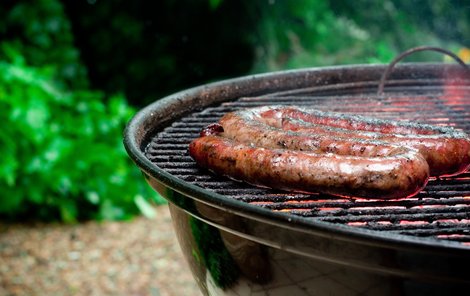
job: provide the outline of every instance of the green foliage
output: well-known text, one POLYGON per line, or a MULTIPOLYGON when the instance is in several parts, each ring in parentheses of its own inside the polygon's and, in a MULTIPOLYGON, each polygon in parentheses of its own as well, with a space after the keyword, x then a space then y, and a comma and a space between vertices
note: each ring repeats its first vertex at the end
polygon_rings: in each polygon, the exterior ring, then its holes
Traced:
POLYGON ((70 23, 65 16, 62 5, 58 0, 24 0, 22 1, 6 1, 14 4, 4 5, 0 8, 0 40, 4 41, 12 42, 15 46, 22 54, 25 60, 32 66, 41 66, 46 65, 54 70, 56 83, 62 83, 67 86, 74 88, 86 88, 88 84, 86 76, 86 70, 79 61, 79 52, 74 46, 70 23))
POLYGON ((135 112, 127 103, 123 95, 106 96, 100 91, 89 90, 85 69, 80 62, 78 51, 74 47, 70 24, 65 16, 60 1, 49 0, 27 1, 9 2, 0 10, 3 24, 0 30, 0 114, 3 127, 0 132, 0 189, 0 216, 18 220, 24 218, 73 222, 84 219, 126 219, 141 213, 151 217, 154 213, 148 204, 164 202, 145 183, 139 171, 128 157, 122 144, 122 132, 126 123, 135 112))
MULTIPOLYGON (((469 44, 468 36, 470 31, 469 10, 462 9, 462 0, 386 0, 382 1, 360 0, 355 1, 339 0, 305 0, 285 1, 263 0, 254 1, 192 0, 129 1, 116 0, 112 1, 63 1, 73 26, 74 36, 90 75, 92 85, 109 93, 122 90, 133 105, 142 106, 173 92, 212 81, 254 73, 313 66, 326 66, 346 64, 387 63, 400 52, 419 45, 441 46, 455 51, 469 44)), ((442 56, 435 53, 419 53, 406 60, 425 61, 441 60, 442 56)))
POLYGON ((55 219, 58 214, 63 221, 72 222, 78 219, 124 219, 139 213, 139 207, 147 211, 148 198, 155 196, 144 182, 138 171, 128 158, 122 144, 122 131, 126 123, 135 111, 128 106, 124 98, 118 95, 110 98, 105 105, 103 93, 86 90, 69 92, 53 82, 55 72, 47 67, 33 67, 26 65, 22 56, 12 48, 3 43, 3 51, 8 53, 10 60, 0 62, 0 118, 4 124, 0 132, 0 152, 4 157, 0 158, 0 185, 2 192, 0 199, 0 213, 10 217, 23 214, 36 215, 42 219, 55 219))
POLYGON ((224 0, 208 0, 210 9, 214 10, 218 8, 222 2, 224 0))
MULTIPOLYGON (((415 46, 424 45, 440 46, 448 49, 455 50, 468 43, 464 36, 470 29, 470 24, 461 21, 468 19, 468 10, 465 12, 443 0, 436 1, 426 0, 373 1, 367 0, 350 1, 336 0, 299 0, 297 1, 260 1, 255 3, 256 13, 260 20, 257 24, 255 40, 257 56, 253 71, 260 72, 314 66, 326 66, 356 63, 388 63, 401 52, 415 46), (445 35, 442 29, 443 25, 453 35, 453 39, 445 35), (453 14, 458 19, 452 19, 453 14)), ((431 61, 442 60, 442 56, 431 53, 420 53, 408 59, 416 61, 431 61)))
POLYGON ((66 11, 71 21, 76 43, 82 54, 83 61, 87 67, 92 86, 108 93, 123 91, 130 102, 135 106, 142 107, 168 94, 213 80, 246 74, 250 69, 253 57, 251 45, 249 40, 252 24, 246 12, 246 6, 250 6, 252 2, 240 1, 206 0, 173 0, 141 1, 115 0, 113 1, 97 1, 90 5, 87 1, 63 1, 66 11))

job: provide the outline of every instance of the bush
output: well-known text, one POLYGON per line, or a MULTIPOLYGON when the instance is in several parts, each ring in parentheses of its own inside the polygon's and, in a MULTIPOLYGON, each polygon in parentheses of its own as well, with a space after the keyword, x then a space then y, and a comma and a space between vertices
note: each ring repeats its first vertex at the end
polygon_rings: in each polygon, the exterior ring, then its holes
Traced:
POLYGON ((0 217, 19 220, 24 218, 73 222, 85 219, 125 219, 141 213, 152 215, 151 202, 162 203, 163 199, 157 196, 143 180, 138 169, 129 159, 122 144, 122 132, 126 123, 135 112, 127 103, 123 95, 104 96, 103 92, 90 90, 85 67, 81 64, 78 51, 74 46, 70 24, 64 13, 61 2, 57 0, 21 1, 7 1, 0 9, 0 111, 0 120, 4 123, 0 133, 0 187, 2 191, 0 198, 0 217))
MULTIPOLYGON (((352 1, 336 0, 299 0, 297 1, 278 1, 274 4, 267 1, 260 1, 252 6, 257 9, 258 21, 256 28, 256 60, 253 71, 259 72, 315 66, 327 66, 347 64, 388 63, 401 52, 419 45, 433 45, 457 51, 466 43, 465 35, 470 29, 467 22, 461 21, 468 19, 468 12, 446 1, 419 0, 420 5, 416 5, 415 1, 398 0, 373 1, 365 0, 352 1), (446 35, 442 31, 453 32, 446 35)), ((426 52, 411 56, 407 61, 434 61, 443 59, 442 55, 426 52)))
MULTIPOLYGON (((401 52, 417 45, 434 45, 457 51, 467 43, 470 30, 468 9, 462 9, 462 0, 387 0, 381 1, 359 0, 355 1, 337 0, 256 1, 248 0, 237 1, 217 0, 101 1, 63 1, 66 11, 71 21, 76 43, 87 66, 92 86, 108 92, 124 91, 129 101, 135 106, 143 106, 173 92, 212 81, 254 73, 314 66, 328 66, 345 64, 388 63, 401 52)), ((443 55, 425 52, 410 56, 407 61, 435 61, 443 55)))
POLYGON ((9 62, 0 62, 0 119, 3 123, 3 127, 0 131, 0 152, 3 156, 0 160, 0 186, 3 190, 0 199, 0 215, 17 218, 27 215, 37 218, 49 220, 59 218, 64 221, 71 222, 81 219, 124 219, 139 213, 139 206, 146 214, 149 198, 153 198, 156 202, 161 202, 145 183, 137 168, 131 163, 122 145, 122 131, 126 123, 135 111, 127 105, 123 96, 112 96, 105 105, 102 93, 88 90, 69 92, 55 84, 53 78, 56 73, 47 67, 38 68, 26 65, 22 56, 12 47, 3 44, 3 51, 11 58, 9 62))
POLYGON ((92 86, 103 90, 108 93, 124 91, 130 103, 136 106, 143 106, 173 92, 214 80, 246 74, 250 69, 253 57, 248 33, 251 27, 246 7, 252 5, 251 1, 196 0, 178 0, 138 1, 115 0, 113 1, 63 1, 66 12, 72 24, 73 35, 89 73, 92 86))
POLYGON ((64 13, 61 2, 57 0, 25 0, 17 1, 7 0, 0 8, 0 38, 1 42, 8 42, 13 45, 19 51, 29 65, 36 67, 48 66, 49 68, 53 68, 55 83, 63 85, 70 88, 88 88, 88 83, 86 69, 80 62, 80 57, 79 52, 75 47, 70 23, 64 13))

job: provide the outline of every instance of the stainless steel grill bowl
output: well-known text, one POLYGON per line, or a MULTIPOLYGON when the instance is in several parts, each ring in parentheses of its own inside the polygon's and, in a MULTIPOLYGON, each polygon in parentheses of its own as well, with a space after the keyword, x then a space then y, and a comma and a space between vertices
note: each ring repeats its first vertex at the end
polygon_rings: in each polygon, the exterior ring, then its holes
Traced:
POLYGON ((255 187, 220 176, 199 168, 189 156, 187 149, 189 143, 205 125, 217 121, 224 113, 248 107, 275 104, 311 106, 319 109, 366 115, 382 118, 446 125, 470 132, 470 79, 462 66, 442 64, 401 64, 388 74, 384 94, 377 92, 382 75, 388 68, 383 65, 357 65, 306 69, 243 77, 206 85, 183 91, 159 100, 138 112, 126 127, 124 143, 130 156, 143 173, 148 184, 168 200, 179 243, 203 294, 213 295, 450 295, 470 286, 470 176, 468 172, 459 176, 432 180, 416 198, 395 201, 367 200, 352 200, 319 194, 296 194, 255 187))

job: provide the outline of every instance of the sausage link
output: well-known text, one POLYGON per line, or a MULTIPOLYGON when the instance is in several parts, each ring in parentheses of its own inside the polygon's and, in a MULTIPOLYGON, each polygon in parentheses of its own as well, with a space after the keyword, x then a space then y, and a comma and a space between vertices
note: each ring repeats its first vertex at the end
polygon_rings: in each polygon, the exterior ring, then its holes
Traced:
POLYGON ((336 113, 290 107, 276 106, 249 109, 226 114, 219 122, 224 128, 223 136, 245 143, 251 143, 258 146, 273 148, 284 148, 317 152, 330 152, 342 155, 365 156, 385 156, 395 149, 397 145, 419 150, 428 162, 432 176, 446 176, 459 174, 467 170, 470 165, 470 140, 466 134, 448 127, 443 127, 405 122, 398 122, 387 120, 379 120, 353 115, 341 115, 336 113))
POLYGON ((312 109, 290 106, 273 106, 269 107, 254 108, 252 111, 256 113, 258 117, 269 121, 279 127, 283 118, 299 119, 306 122, 325 125, 335 127, 356 131, 366 131, 383 133, 387 134, 408 135, 451 135, 455 137, 460 136, 466 136, 466 134, 455 130, 449 127, 444 127, 427 124, 420 124, 412 122, 387 120, 368 117, 357 115, 329 112, 312 109))
POLYGON ((387 156, 375 157, 346 156, 329 153, 317 153, 280 149, 269 149, 253 146, 213 134, 194 139, 190 144, 189 149, 190 154, 200 166, 221 174, 259 186, 265 186, 277 189, 310 193, 318 192, 341 196, 389 199, 402 198, 415 195, 426 185, 429 175, 429 168, 427 163, 417 151, 410 150, 396 151, 387 156))
POLYGON ((270 148, 278 148, 313 152, 318 153, 333 153, 341 155, 364 156, 370 156, 377 157, 392 154, 398 149, 405 149, 399 147, 387 144, 383 142, 370 140, 358 141, 354 139, 347 139, 336 137, 326 137, 321 135, 303 134, 296 132, 287 132, 259 121, 246 118, 237 113, 228 113, 219 122, 223 127, 223 136, 239 142, 261 147, 270 148))
POLYGON ((429 163, 431 176, 450 176, 459 174, 468 170, 470 163, 470 140, 459 133, 450 134, 449 131, 445 134, 415 135, 417 134, 405 135, 388 134, 377 132, 355 131, 318 124, 307 123, 303 121, 294 119, 284 118, 282 121, 282 130, 295 132, 299 135, 315 135, 315 137, 335 137, 339 139, 345 140, 364 141, 376 140, 393 145, 401 145, 417 149, 429 163))

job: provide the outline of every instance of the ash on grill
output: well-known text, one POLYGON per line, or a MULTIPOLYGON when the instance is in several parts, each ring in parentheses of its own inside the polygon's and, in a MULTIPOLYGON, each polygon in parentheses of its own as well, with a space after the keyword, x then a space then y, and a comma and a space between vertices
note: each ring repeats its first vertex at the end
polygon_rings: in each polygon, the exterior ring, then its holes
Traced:
POLYGON ((318 194, 294 194, 255 187, 212 174, 199 168, 189 155, 187 150, 189 142, 197 136, 203 127, 220 119, 225 113, 245 108, 277 104, 306 106, 322 110, 365 115, 386 119, 407 120, 438 125, 447 125, 470 133, 470 86, 459 84, 450 85, 428 84, 421 85, 415 81, 409 83, 402 81, 387 87, 387 96, 375 95, 376 85, 372 83, 363 83, 360 88, 356 83, 352 88, 346 84, 332 88, 299 89, 290 91, 272 93, 255 97, 244 97, 232 102, 228 102, 190 114, 171 125, 155 136, 148 145, 145 152, 148 159, 164 170, 185 181, 215 192, 227 197, 265 208, 311 219, 365 228, 385 232, 455 241, 470 247, 470 172, 458 176, 431 180, 421 193, 414 197, 400 200, 377 200, 365 199, 353 200, 318 194))

